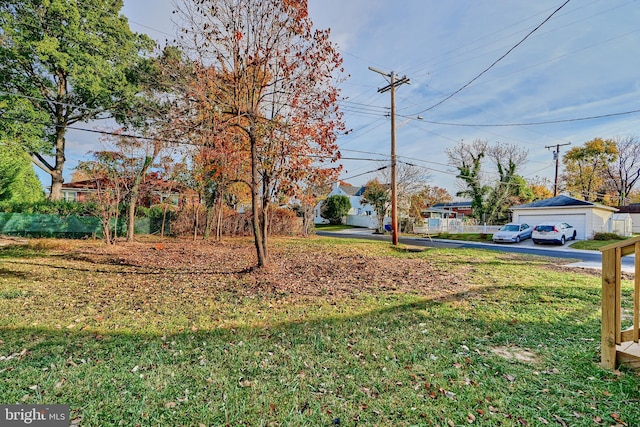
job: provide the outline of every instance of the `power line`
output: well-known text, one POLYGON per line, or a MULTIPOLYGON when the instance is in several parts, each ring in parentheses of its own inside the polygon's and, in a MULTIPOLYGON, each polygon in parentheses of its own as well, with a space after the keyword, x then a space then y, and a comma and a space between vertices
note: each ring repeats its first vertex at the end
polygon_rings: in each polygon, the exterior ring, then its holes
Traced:
MULTIPOLYGON (((426 120, 420 120, 428 123, 449 126, 472 127, 502 127, 525 126, 531 126, 563 123, 598 119, 640 113, 640 109, 636 109, 636 110, 598 115, 583 117, 536 122, 522 123, 485 124, 471 124, 447 122, 442 122, 426 120)), ((410 119, 414 116, 409 116, 399 115, 410 119)))
POLYGON ((341 180, 347 181, 361 176, 377 172, 385 169, 391 167, 389 166, 384 166, 377 169, 365 172, 360 174, 345 178, 341 178, 341 180))
POLYGON ((542 22, 529 32, 526 36, 513 46, 509 50, 496 60, 490 65, 467 83, 460 88, 449 95, 437 103, 421 111, 412 115, 418 115, 424 113, 433 109, 447 101, 470 85, 478 79, 492 68, 514 50, 535 32, 543 25, 548 21, 571 0, 567 0, 553 12, 542 22))
MULTIPOLYGON (((452 56, 444 54, 439 55, 434 60, 443 56, 447 56, 448 61, 433 64, 432 67, 440 67, 431 70, 425 74, 434 74, 445 69, 460 65, 473 59, 479 58, 500 50, 509 46, 503 46, 492 51, 470 57, 457 62, 447 64, 449 60, 454 59, 463 55, 452 56)), ((560 27, 538 34, 538 38, 558 31, 583 22, 616 9, 626 6, 637 0, 630 0, 628 2, 603 10, 596 13, 570 22, 560 27)), ((474 53, 477 52, 480 48, 488 46, 496 42, 525 32, 527 28, 517 31, 499 39, 469 50, 474 53)), ((563 16, 572 14, 579 10, 598 2, 597 0, 590 3, 584 4, 566 12, 563 16)), ((490 35, 476 39, 464 47, 468 49, 479 41, 488 38, 490 35)), ((463 48, 458 48, 446 53, 452 53, 463 48)), ((506 29, 514 27, 517 23, 505 28, 506 29)), ((406 71, 412 70, 418 66, 413 66, 406 71)), ((531 18, 527 18, 518 22, 524 22, 531 18)), ((500 31, 497 31, 491 34, 497 34, 500 31)), ((418 80, 422 74, 417 76, 418 80)), ((419 65, 422 66, 427 63, 419 65)), ((541 13, 534 16, 543 14, 541 13)))
POLYGON ((0 89, 0 95, 4 95, 18 97, 28 99, 32 101, 49 103, 66 107, 70 107, 75 109, 84 110, 94 113, 98 113, 103 112, 83 106, 73 104, 59 101, 56 101, 51 99, 35 97, 22 94, 9 92, 0 89))

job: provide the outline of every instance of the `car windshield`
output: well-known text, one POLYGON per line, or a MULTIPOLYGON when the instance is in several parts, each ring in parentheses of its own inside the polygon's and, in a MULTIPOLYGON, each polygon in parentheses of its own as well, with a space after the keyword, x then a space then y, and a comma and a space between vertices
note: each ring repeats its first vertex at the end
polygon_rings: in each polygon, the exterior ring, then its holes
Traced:
POLYGON ((536 227, 537 232, 538 231, 546 231, 544 232, 554 231, 554 226, 550 225, 540 225, 536 227))
POLYGON ((519 231, 519 226, 517 225, 506 225, 500 230, 503 231, 519 231))

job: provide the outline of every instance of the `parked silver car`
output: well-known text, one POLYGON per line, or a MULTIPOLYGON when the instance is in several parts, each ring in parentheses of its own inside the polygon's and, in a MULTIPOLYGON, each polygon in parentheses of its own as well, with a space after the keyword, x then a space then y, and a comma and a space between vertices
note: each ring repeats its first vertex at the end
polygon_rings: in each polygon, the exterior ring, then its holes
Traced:
POLYGON ((508 223, 501 228, 498 232, 494 233, 492 238, 494 242, 511 242, 518 243, 522 240, 524 240, 532 237, 532 227, 525 223, 508 223))
POLYGON ((573 226, 563 222, 560 223, 544 223, 536 225, 533 230, 532 237, 534 244, 547 243, 556 243, 562 245, 568 240, 576 240, 577 233, 573 226))

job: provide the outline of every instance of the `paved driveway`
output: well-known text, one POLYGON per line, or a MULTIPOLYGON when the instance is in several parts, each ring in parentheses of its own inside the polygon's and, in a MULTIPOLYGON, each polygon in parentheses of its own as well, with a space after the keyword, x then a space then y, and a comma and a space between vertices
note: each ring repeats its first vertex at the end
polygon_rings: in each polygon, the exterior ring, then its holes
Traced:
MULTIPOLYGON (((600 251, 580 250, 574 249, 569 246, 573 241, 569 242, 562 246, 553 244, 535 245, 530 238, 519 243, 495 243, 491 242, 485 243, 461 241, 457 240, 431 239, 427 237, 409 236, 402 235, 399 239, 400 243, 411 245, 420 246, 446 248, 476 248, 516 253, 520 253, 558 258, 567 260, 567 266, 602 269, 602 259, 600 251)), ((374 234, 372 229, 355 228, 333 232, 317 231, 318 235, 326 236, 391 241, 391 237, 388 233, 384 235, 374 234)), ((635 256, 631 255, 622 258, 622 271, 634 273, 635 256)))

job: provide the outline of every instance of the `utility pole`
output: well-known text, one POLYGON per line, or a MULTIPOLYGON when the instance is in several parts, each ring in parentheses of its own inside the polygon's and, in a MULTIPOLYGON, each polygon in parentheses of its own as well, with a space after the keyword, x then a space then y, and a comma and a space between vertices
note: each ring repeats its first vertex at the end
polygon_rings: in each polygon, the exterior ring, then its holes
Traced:
POLYGON ((410 80, 405 76, 397 80, 394 72, 387 73, 369 66, 368 69, 389 78, 389 85, 382 88, 378 89, 379 94, 390 91, 391 97, 391 189, 392 195, 391 195, 392 237, 393 245, 398 245, 398 229, 397 206, 397 171, 396 167, 397 163, 396 152, 396 137, 395 114, 395 87, 404 84, 410 84, 410 80))
MULTIPOLYGON (((572 143, 568 142, 570 143, 560 144, 556 144, 555 146, 556 150, 553 152, 554 158, 556 162, 555 167, 554 193, 554 197, 556 197, 558 192, 558 181, 559 163, 559 159, 560 147, 569 145, 572 143)), ((550 146, 545 146, 545 148, 549 149, 555 147, 552 145, 550 146)))

